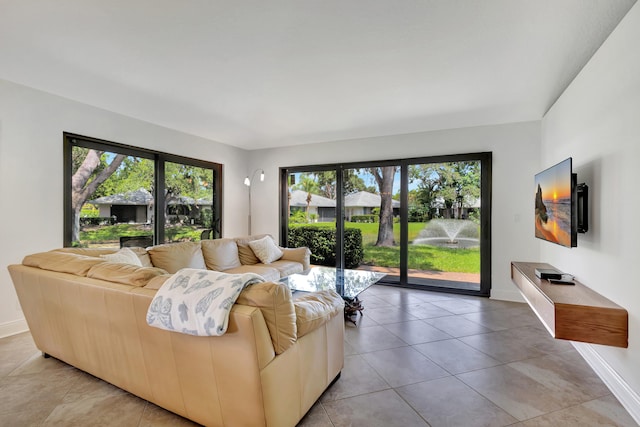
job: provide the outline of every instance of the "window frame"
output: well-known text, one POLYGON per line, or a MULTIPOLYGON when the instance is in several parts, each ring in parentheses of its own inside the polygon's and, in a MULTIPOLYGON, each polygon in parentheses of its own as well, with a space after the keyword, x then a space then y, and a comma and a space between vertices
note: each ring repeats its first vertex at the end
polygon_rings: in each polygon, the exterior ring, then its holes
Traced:
POLYGON ((72 158, 72 151, 74 146, 111 152, 148 159, 154 162, 154 196, 153 219, 154 223, 153 244, 164 243, 165 233, 165 216, 164 209, 159 209, 160 206, 164 206, 165 174, 165 162, 171 162, 213 170, 214 179, 212 207, 213 215, 212 225, 214 238, 222 237, 222 191, 223 187, 222 178, 222 164, 163 152, 90 137, 67 132, 63 132, 63 199, 64 207, 63 222, 63 247, 72 247, 73 219, 71 183, 73 171, 72 158))

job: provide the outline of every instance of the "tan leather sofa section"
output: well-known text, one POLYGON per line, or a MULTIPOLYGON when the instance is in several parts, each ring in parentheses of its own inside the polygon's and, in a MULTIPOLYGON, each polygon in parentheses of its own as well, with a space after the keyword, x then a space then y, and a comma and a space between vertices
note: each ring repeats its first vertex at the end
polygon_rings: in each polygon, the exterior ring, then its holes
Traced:
MULTIPOLYGON (((158 405, 201 424, 211 426, 257 426, 280 427, 295 426, 344 366, 344 322, 341 314, 335 315, 302 336, 297 332, 296 311, 287 287, 278 283, 264 283, 248 290, 231 311, 227 333, 219 337, 198 337, 152 328, 146 324, 146 312, 156 291, 153 287, 162 283, 169 275, 153 273, 146 287, 136 286, 142 283, 134 280, 127 284, 97 279, 108 272, 111 263, 76 253, 50 252, 26 257, 24 265, 9 265, 11 277, 36 346, 42 351, 158 405), (83 271, 95 277, 82 277, 83 271)), ((125 276, 124 271, 115 266, 114 276, 125 276)), ((141 270, 147 272, 144 267, 134 267, 134 275, 141 270)))

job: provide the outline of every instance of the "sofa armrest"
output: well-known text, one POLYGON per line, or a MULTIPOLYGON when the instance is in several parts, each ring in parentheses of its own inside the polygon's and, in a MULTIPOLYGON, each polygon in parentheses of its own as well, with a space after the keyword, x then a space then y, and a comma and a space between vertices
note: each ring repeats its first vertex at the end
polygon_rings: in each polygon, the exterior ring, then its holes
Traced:
POLYGON ((283 253, 282 259, 284 260, 293 261, 301 263, 303 268, 303 272, 307 272, 310 268, 310 259, 311 251, 306 247, 292 248, 288 248, 280 247, 283 253))
POLYGON ((245 287, 239 295, 235 304, 245 305, 259 308, 261 310, 271 337, 274 349, 276 354, 281 354, 294 344, 297 338, 296 319, 291 292, 287 286, 281 283, 269 282, 262 282, 245 287))

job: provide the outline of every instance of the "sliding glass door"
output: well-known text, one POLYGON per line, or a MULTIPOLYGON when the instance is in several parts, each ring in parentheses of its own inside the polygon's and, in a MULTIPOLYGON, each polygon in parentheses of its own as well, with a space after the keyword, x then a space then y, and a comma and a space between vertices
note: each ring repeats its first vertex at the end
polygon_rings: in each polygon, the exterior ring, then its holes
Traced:
POLYGON ((281 199, 283 203, 281 208, 284 233, 281 240, 288 242, 288 246, 294 247, 305 246, 310 248, 312 252, 311 262, 316 265, 335 266, 337 262, 336 255, 341 253, 336 250, 336 226, 337 208, 336 204, 337 178, 335 170, 319 168, 299 168, 295 170, 283 171, 281 176, 283 193, 281 199))
POLYGON ((408 255, 408 275, 410 284, 476 291, 480 291, 481 258, 483 254, 480 249, 482 225, 481 220, 482 194, 481 178, 482 166, 481 160, 457 160, 459 161, 409 163, 408 168, 409 177, 408 194, 409 203, 408 218, 409 235, 407 247, 408 255))
MULTIPOLYGON (((334 256, 325 258, 329 265, 386 272, 384 283, 395 285, 478 295, 490 295, 490 227, 491 153, 475 153, 470 154, 399 160, 285 168, 282 169, 283 195, 288 202, 281 204, 284 218, 281 237, 284 243, 296 246, 304 245, 306 241, 297 239, 296 227, 306 227, 332 229, 334 238, 323 245, 333 245, 334 256), (317 214, 323 204, 334 206, 331 216, 317 214), (321 183, 331 182, 332 192, 320 191, 321 183), (305 189, 304 198, 291 192, 302 185, 305 189), (295 203, 307 213, 295 213, 295 203), (354 235, 358 240, 358 246, 354 244, 354 235)), ((312 229, 307 236, 314 235, 312 229)))
POLYGON ((363 253, 362 263, 356 268, 382 272, 387 273, 387 281, 399 282, 401 250, 400 221, 401 203, 401 166, 396 163, 377 163, 361 167, 347 167, 343 169, 343 186, 342 199, 344 208, 343 225, 345 232, 352 230, 359 230, 362 237, 363 253))

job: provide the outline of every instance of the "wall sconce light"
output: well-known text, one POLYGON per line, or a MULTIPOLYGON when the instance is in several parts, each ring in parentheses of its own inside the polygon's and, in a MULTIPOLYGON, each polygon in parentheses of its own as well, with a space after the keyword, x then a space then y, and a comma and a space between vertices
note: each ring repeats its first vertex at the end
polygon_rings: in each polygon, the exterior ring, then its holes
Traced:
POLYGON ((255 180, 256 173, 260 172, 260 181, 264 181, 265 173, 264 175, 264 170, 260 169, 256 169, 251 176, 252 177, 246 176, 244 180, 244 185, 248 186, 248 235, 252 235, 252 230, 251 223, 252 225, 251 212, 251 183, 255 180))

